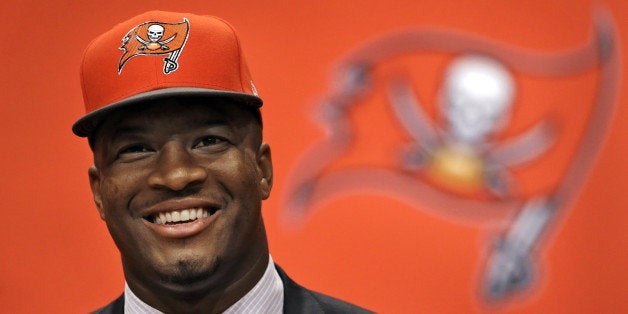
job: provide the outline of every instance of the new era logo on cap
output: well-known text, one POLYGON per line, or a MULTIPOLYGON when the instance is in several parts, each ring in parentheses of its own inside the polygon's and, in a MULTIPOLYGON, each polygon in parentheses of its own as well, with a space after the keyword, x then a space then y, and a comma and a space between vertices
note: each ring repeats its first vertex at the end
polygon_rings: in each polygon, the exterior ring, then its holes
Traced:
POLYGON ((150 11, 123 22, 96 38, 86 49, 81 67, 81 80, 86 114, 73 125, 72 131, 79 136, 89 136, 106 115, 112 111, 160 97, 183 96, 195 96, 229 98, 238 103, 258 107, 262 106, 262 101, 258 96, 241 49, 239 40, 232 26, 217 17, 158 11, 150 11))

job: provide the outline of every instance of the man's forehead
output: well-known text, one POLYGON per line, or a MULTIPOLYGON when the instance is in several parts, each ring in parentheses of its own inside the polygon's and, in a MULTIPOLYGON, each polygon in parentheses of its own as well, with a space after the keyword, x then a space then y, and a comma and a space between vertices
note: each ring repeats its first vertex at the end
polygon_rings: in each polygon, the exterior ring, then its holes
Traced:
POLYGON ((241 105, 228 100, 218 99, 186 98, 166 98, 149 102, 145 102, 112 112, 102 122, 95 134, 96 138, 105 133, 109 136, 125 133, 136 132, 146 132, 149 126, 156 124, 171 123, 177 120, 185 120, 191 125, 225 124, 241 126, 255 122, 252 115, 241 105))
POLYGON ((139 121, 157 118, 166 117, 176 118, 184 115, 188 115, 192 118, 204 119, 213 117, 227 119, 237 119, 247 115, 245 111, 240 104, 220 99, 186 98, 165 98, 147 102, 140 103, 114 112, 104 119, 103 123, 112 122, 120 123, 128 121, 139 121))

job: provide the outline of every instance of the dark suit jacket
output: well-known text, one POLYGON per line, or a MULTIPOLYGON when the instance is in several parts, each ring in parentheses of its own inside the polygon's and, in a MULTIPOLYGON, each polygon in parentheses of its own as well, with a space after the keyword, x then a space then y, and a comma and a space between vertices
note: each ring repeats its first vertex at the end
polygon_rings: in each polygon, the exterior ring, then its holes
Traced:
MULTIPOLYGON (((284 286, 284 304, 283 311, 288 314, 295 313, 374 313, 364 309, 340 300, 306 289, 289 278, 281 268, 275 265, 284 286)), ((124 295, 121 296, 106 306, 94 312, 96 314, 124 314, 124 295)))

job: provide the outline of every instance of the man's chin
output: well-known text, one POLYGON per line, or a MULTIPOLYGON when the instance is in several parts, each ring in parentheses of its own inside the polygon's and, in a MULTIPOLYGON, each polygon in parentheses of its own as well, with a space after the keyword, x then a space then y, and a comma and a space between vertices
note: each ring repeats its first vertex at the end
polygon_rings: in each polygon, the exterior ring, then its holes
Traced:
POLYGON ((184 260, 181 260, 167 271, 158 272, 161 282, 166 286, 182 292, 197 288, 201 288, 212 281, 212 277, 215 273, 217 267, 217 263, 210 266, 196 262, 184 260))

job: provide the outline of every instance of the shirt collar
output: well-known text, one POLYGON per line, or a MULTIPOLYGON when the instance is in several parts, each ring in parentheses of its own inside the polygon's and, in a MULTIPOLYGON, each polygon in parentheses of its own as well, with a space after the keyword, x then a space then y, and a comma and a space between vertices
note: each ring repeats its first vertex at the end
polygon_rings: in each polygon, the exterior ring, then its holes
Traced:
MULTIPOLYGON (((261 313, 274 314, 283 312, 283 284, 275 267, 271 256, 269 254, 269 263, 262 277, 252 289, 223 313, 227 314, 240 313, 261 313)), ((125 282, 124 300, 125 299, 124 314, 164 314, 155 309, 138 298, 129 287, 125 282)))

